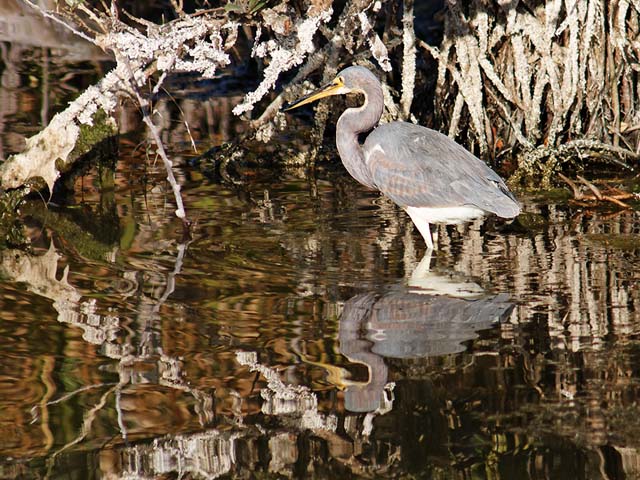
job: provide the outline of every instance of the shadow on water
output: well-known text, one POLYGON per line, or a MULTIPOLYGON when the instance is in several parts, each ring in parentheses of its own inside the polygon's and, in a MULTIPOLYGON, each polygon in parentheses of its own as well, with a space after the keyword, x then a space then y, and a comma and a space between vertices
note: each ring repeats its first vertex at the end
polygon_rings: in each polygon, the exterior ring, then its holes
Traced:
MULTIPOLYGON (((197 224, 192 242, 178 243, 180 229, 159 166, 147 160, 134 135, 122 138, 116 171, 110 176, 88 172, 74 183, 66 206, 46 205, 38 198, 20 207, 31 247, 0 251, 0 432, 0 477, 5 478, 163 478, 167 477, 422 478, 633 478, 640 474, 638 397, 640 373, 639 324, 640 219, 636 211, 597 211, 523 196, 525 214, 512 225, 493 220, 439 229, 439 251, 425 265, 422 240, 402 211, 383 198, 357 185, 338 167, 319 165, 316 172, 240 170, 236 179, 212 180, 194 166, 177 169, 187 210, 197 224)), ((215 98, 202 108, 185 98, 181 105, 196 143, 212 137, 214 143, 231 140, 243 126, 228 119, 232 98, 215 98)), ((2 135, 3 152, 13 151, 42 108, 37 102, 26 103, 21 114, 31 120, 21 123, 15 111, 5 111, 2 135)), ((161 99, 157 102, 176 151, 187 140, 183 122, 171 122, 170 106, 161 99)), ((11 99, 36 92, 24 87, 0 90, 11 99)), ((122 112, 123 124, 131 114, 130 131, 138 128, 131 112, 122 112)), ((0 104, 0 108, 18 107, 15 100, 0 104)), ((305 150, 293 135, 287 141, 305 150)))

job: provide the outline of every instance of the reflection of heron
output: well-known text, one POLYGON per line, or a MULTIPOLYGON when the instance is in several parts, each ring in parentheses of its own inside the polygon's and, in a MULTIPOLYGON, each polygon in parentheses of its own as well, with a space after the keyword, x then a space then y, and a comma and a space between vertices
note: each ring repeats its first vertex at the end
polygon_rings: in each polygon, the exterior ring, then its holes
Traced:
POLYGON ((346 302, 341 316, 339 334, 339 351, 353 362, 365 365, 368 371, 368 380, 359 382, 343 379, 345 390, 345 406, 348 410, 357 412, 374 411, 384 402, 388 370, 383 357, 404 359, 437 356, 461 352, 465 350, 464 342, 476 338, 479 330, 486 329, 508 317, 514 306, 505 294, 477 296, 473 299, 416 293, 412 291, 401 289, 380 296, 368 293, 355 296, 346 302))
POLYGON ((485 290, 471 279, 465 277, 462 273, 454 271, 430 271, 431 251, 427 251, 425 255, 413 271, 408 279, 408 286, 413 293, 431 295, 446 295, 457 298, 462 298, 473 299, 487 296, 485 290))
POLYGON ((512 218, 520 214, 520 206, 501 178, 484 163, 448 137, 436 131, 406 122, 396 122, 380 125, 371 132, 362 146, 358 141, 358 134, 371 130, 380 120, 384 105, 382 88, 377 78, 364 67, 352 66, 341 71, 330 84, 288 106, 289 110, 327 96, 352 93, 364 93, 364 103, 358 108, 349 108, 339 118, 336 129, 336 143, 342 161, 349 173, 359 182, 369 187, 378 189, 406 211, 424 238, 429 250, 434 249, 429 223, 453 224, 479 218, 492 213, 504 218, 512 218))

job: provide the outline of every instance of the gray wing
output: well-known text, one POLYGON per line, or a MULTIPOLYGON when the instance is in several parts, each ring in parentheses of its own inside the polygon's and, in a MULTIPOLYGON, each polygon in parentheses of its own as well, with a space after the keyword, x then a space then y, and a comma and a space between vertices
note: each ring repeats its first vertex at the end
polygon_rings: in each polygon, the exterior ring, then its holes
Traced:
POLYGON ((448 137, 434 130, 404 122, 392 122, 378 127, 366 139, 364 147, 366 161, 377 188, 400 206, 427 207, 439 207, 474 206, 502 217, 509 218, 517 216, 520 212, 520 206, 502 179, 483 162, 448 137))

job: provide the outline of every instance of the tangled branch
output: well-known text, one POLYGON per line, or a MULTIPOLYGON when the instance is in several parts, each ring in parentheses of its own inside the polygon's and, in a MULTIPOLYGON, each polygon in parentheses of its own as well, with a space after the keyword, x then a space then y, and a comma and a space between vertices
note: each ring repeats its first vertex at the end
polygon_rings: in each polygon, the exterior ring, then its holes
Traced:
POLYGON ((555 149, 561 149, 566 142, 578 139, 590 139, 610 146, 609 152, 628 157, 640 153, 640 138, 636 126, 640 125, 640 98, 637 87, 640 45, 628 39, 637 38, 640 22, 639 6, 624 0, 550 0, 531 6, 522 2, 499 2, 490 5, 475 0, 467 5, 448 0, 445 15, 445 35, 440 49, 429 49, 438 62, 436 106, 442 122, 450 124, 449 135, 456 136, 466 128, 481 152, 493 156, 505 148, 528 152, 520 164, 523 177, 532 157, 548 159, 555 149), (529 153, 538 147, 541 152, 529 153))

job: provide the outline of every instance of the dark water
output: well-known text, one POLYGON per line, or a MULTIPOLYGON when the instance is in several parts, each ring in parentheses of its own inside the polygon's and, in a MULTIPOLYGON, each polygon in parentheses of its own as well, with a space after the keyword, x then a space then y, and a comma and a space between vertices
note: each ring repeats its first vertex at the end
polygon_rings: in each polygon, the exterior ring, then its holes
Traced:
MULTIPOLYGON (((424 272, 424 243, 404 214, 383 198, 357 185, 341 170, 254 172, 233 183, 210 180, 193 167, 177 169, 187 210, 196 223, 193 241, 180 244, 180 226, 160 167, 134 137, 123 137, 115 175, 99 177, 94 170, 75 182, 72 204, 61 207, 35 198, 21 208, 32 247, 0 251, 0 478, 555 478, 637 478, 640 472, 637 450, 640 445, 640 311, 640 217, 636 211, 590 210, 520 192, 525 212, 518 223, 492 221, 440 229, 439 249, 424 272)), ((207 106, 213 117, 199 117, 192 103, 191 134, 198 140, 230 139, 243 123, 237 119, 219 120, 231 99, 213 100, 207 106)), ((37 130, 40 106, 36 101, 5 117, 4 153, 12 151, 16 132, 37 130)), ((188 140, 179 122, 166 129, 175 152, 188 140)), ((18 77, 17 91, 39 98, 26 77, 18 77)))

